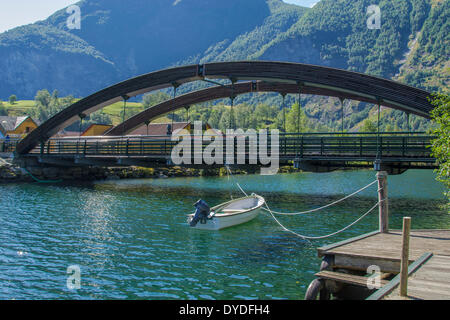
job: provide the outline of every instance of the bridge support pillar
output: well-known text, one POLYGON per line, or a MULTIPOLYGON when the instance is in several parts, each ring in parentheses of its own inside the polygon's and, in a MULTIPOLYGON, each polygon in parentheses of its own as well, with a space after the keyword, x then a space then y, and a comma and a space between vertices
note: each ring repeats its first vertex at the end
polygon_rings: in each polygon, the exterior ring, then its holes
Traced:
POLYGON ((388 197, 388 183, 387 181, 388 173, 384 171, 379 171, 376 176, 378 181, 378 189, 379 211, 379 231, 382 233, 388 233, 389 229, 389 220, 388 197))

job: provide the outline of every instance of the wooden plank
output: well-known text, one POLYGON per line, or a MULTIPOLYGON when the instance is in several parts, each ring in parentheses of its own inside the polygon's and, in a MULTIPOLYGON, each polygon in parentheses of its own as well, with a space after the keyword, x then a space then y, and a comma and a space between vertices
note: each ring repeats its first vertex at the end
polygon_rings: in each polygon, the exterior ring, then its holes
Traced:
POLYGON ((450 295, 448 295, 448 292, 444 291, 434 290, 436 291, 419 290, 411 289, 408 295, 408 297, 402 297, 398 295, 394 294, 391 294, 383 298, 383 300, 450 300, 450 295))
MULTIPOLYGON (((320 255, 338 255, 365 256, 374 258, 385 259, 398 260, 401 253, 401 232, 391 230, 387 234, 375 234, 370 237, 363 237, 354 241, 345 241, 326 247, 325 250, 318 249, 320 255)), ((438 230, 434 231, 430 230, 424 231, 420 231, 412 230, 410 241, 410 261, 416 260, 425 252, 432 252, 438 255, 446 255, 450 256, 450 230, 438 230)))
MULTIPOLYGON (((390 293, 399 285, 400 281, 400 275, 398 275, 393 279, 386 285, 367 298, 366 300, 379 300, 383 298, 390 293)), ((412 264, 409 266, 408 270, 408 274, 410 275, 417 271, 420 267, 428 261, 433 255, 432 253, 425 253, 417 260, 412 264)))
POLYGON ((342 255, 338 254, 334 256, 334 263, 333 267, 338 268, 348 269, 352 270, 365 271, 371 266, 378 266, 382 272, 395 274, 399 273, 400 267, 400 260, 398 259, 394 261, 392 260, 381 258, 362 256, 358 256, 342 255))
POLYGON ((423 280, 416 278, 418 277, 413 277, 415 278, 411 280, 410 286, 412 287, 428 289, 435 288, 446 289, 450 289, 450 284, 435 280, 434 279, 430 280, 423 280))
MULTIPOLYGON (((447 289, 443 289, 436 287, 424 287, 422 286, 418 288, 413 286, 409 291, 407 297, 401 297, 404 298, 419 300, 450 300, 450 292, 447 287, 447 289)), ((384 299, 389 300, 397 299, 400 297, 397 293, 397 289, 395 291, 384 299)))
POLYGON ((418 281, 421 282, 438 282, 443 284, 444 285, 450 285, 450 272, 447 270, 444 271, 440 270, 430 270, 427 266, 426 270, 421 270, 420 275, 419 274, 414 277, 414 282, 418 281))
POLYGON ((358 236, 345 240, 335 243, 318 248, 318 253, 319 257, 321 257, 326 254, 326 252, 335 248, 354 242, 370 237, 374 235, 379 234, 379 230, 358 236))
MULTIPOLYGON (((360 276, 337 272, 327 271, 322 271, 314 275, 318 277, 325 279, 332 280, 336 281, 353 285, 361 286, 366 287, 369 279, 369 277, 360 276)), ((384 280, 380 280, 381 285, 386 285, 389 281, 384 280)))

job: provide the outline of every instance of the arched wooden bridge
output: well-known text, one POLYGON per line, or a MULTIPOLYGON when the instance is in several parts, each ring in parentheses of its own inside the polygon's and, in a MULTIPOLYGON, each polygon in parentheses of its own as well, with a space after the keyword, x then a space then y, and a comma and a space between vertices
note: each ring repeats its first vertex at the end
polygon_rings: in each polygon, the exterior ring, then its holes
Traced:
MULTIPOLYGON (((43 146, 47 145, 47 156, 51 155, 48 140, 58 132, 79 119, 80 115, 87 115, 114 103, 145 93, 169 87, 177 87, 185 83, 202 80, 213 82, 212 79, 229 79, 232 84, 222 85, 185 94, 148 109, 117 126, 107 133, 108 137, 124 135, 149 121, 162 115, 194 104, 251 92, 277 92, 282 94, 295 93, 323 95, 372 103, 428 118, 433 107, 428 99, 431 93, 393 81, 358 73, 326 67, 294 63, 262 61, 236 62, 210 63, 172 68, 143 75, 112 86, 84 98, 51 118, 31 133, 17 145, 16 153, 19 157, 37 153, 35 147, 40 146, 40 152, 42 157, 43 146)), ((402 153, 409 152, 403 148, 402 153)), ((424 160, 423 153, 419 159, 424 160)))
MULTIPOLYGON (((301 88, 298 84, 284 83, 278 83, 262 81, 254 81, 252 82, 243 82, 230 85, 217 86, 185 94, 161 103, 146 110, 130 118, 107 132, 106 136, 118 136, 129 133, 148 122, 163 115, 177 110, 182 108, 201 103, 243 94, 257 92, 277 92, 281 94, 294 94, 298 93, 305 94, 335 97, 342 99, 354 100, 376 104, 378 103, 377 99, 361 94, 340 91, 335 89, 324 88, 311 85, 302 84, 301 88)), ((398 109, 395 104, 387 103, 383 105, 398 109)))

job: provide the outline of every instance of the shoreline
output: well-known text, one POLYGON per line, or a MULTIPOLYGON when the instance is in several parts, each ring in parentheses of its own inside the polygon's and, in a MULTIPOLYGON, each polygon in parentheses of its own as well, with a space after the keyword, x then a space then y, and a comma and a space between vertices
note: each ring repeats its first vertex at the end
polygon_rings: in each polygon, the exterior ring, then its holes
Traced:
MULTIPOLYGON (((177 177, 194 177, 217 176, 226 176, 227 172, 225 168, 199 169, 188 168, 176 166, 172 167, 151 168, 135 167, 74 167, 70 168, 58 167, 36 167, 22 168, 9 162, 0 162, 0 184, 40 182, 41 183, 54 183, 76 181, 82 182, 95 181, 134 179, 165 179, 177 177)), ((296 169, 291 166, 280 167, 279 173, 286 173, 301 172, 301 170, 296 169)), ((243 175, 255 173, 254 170, 231 169, 233 175, 243 175)))

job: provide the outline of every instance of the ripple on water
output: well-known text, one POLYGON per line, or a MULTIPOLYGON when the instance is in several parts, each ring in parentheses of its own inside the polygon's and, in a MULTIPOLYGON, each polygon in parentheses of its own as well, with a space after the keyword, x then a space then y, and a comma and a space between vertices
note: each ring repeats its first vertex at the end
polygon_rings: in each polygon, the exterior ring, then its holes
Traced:
MULTIPOLYGON (((227 179, 214 177, 160 180, 123 181, 91 184, 50 186, 31 184, 0 186, 1 201, 0 214, 0 299, 258 299, 302 299, 320 263, 315 248, 331 241, 335 242, 377 229, 377 214, 369 216, 359 224, 333 239, 309 243, 282 231, 267 214, 262 214, 252 222, 218 232, 198 232, 187 227, 185 215, 193 210, 192 204, 201 198, 212 205, 229 200, 229 191, 238 196, 235 186, 228 184, 227 179), (82 288, 76 292, 66 288, 67 268, 73 265, 80 265, 82 288)), ((279 175, 274 177, 250 176, 235 177, 245 189, 261 193, 276 211, 298 211, 320 207, 373 181, 373 172, 360 171, 319 175, 309 174, 279 175)), ((412 215, 416 228, 450 228, 450 216, 438 206, 443 203, 439 186, 426 173, 413 171, 390 179, 392 227, 400 228, 402 215, 412 215)), ((375 190, 370 189, 363 195, 317 214, 291 217, 280 217, 280 221, 296 232, 309 235, 321 235, 333 232, 355 220, 376 202, 375 190)))

